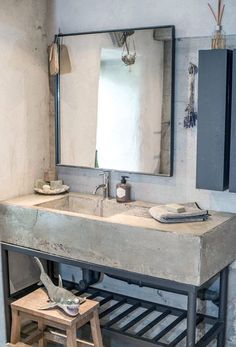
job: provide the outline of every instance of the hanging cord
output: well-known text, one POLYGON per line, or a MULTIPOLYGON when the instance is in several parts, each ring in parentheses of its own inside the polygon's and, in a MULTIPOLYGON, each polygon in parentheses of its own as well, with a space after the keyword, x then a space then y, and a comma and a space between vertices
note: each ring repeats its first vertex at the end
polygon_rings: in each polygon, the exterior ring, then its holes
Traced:
POLYGON ((188 103, 185 110, 186 116, 185 114, 184 121, 184 127, 186 128, 190 128, 195 126, 196 125, 197 117, 197 113, 195 110, 195 74, 196 76, 198 70, 196 65, 192 63, 191 62, 188 69, 189 79, 189 88, 188 103))

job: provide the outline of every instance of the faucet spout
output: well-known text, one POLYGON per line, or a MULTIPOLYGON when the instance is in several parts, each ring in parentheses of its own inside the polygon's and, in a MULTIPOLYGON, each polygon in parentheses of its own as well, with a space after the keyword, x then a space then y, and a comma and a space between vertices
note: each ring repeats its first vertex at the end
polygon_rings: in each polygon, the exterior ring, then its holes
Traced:
POLYGON ((109 172, 101 172, 103 173, 98 174, 103 176, 103 183, 97 186, 96 187, 93 192, 93 195, 96 195, 99 190, 102 189, 103 191, 103 198, 105 199, 109 199, 109 172))
POLYGON ((101 184, 97 186, 96 186, 93 192, 93 195, 96 195, 99 190, 102 189, 103 189, 103 192, 106 188, 106 185, 105 184, 101 184))

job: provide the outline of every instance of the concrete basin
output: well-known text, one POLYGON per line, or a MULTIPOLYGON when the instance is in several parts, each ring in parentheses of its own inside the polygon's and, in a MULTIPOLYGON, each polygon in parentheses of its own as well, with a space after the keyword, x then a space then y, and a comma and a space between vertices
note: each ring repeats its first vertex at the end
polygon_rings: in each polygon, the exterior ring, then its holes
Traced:
POLYGON ((117 203, 115 199, 103 199, 99 196, 83 195, 72 193, 67 194, 69 195, 63 196, 59 199, 51 200, 51 201, 38 204, 39 207, 61 211, 65 211, 77 213, 102 217, 106 218, 118 214, 130 212, 130 211, 135 209, 135 206, 131 204, 121 204, 117 203))
POLYGON ((0 237, 2 242, 41 251, 71 259, 97 265, 170 280, 193 285, 200 286, 236 259, 236 215, 211 211, 209 219, 204 222, 176 224, 162 224, 150 217, 148 210, 153 204, 141 201, 137 201, 126 204, 118 204, 115 199, 102 201, 102 207, 103 217, 95 215, 99 210, 99 201, 101 197, 76 193, 69 193, 68 195, 58 196, 46 196, 33 194, 14 198, 0 203, 0 237))

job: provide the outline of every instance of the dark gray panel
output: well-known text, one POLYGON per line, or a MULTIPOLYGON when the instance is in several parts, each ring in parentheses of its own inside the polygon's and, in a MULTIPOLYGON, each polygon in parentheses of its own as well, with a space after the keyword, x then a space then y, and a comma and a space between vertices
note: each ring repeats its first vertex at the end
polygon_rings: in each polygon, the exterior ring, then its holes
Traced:
POLYGON ((228 188, 229 174, 230 118, 231 105, 230 101, 231 91, 232 54, 230 50, 206 50, 199 52, 199 72, 198 113, 197 157, 197 168, 196 187, 201 189, 216 190, 222 191, 228 188))
POLYGON ((230 192, 236 192, 236 50, 234 50, 233 55, 233 73, 232 94, 232 104, 231 125, 231 141, 230 160, 230 173, 229 188, 230 192))

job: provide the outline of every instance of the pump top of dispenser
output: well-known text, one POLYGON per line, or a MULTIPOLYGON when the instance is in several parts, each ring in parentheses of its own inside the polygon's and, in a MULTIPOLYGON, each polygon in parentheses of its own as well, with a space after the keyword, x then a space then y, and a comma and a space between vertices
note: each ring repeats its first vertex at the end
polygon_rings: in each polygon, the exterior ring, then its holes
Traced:
POLYGON ((127 180, 129 177, 130 176, 121 176, 121 182, 122 184, 126 184, 127 180))

